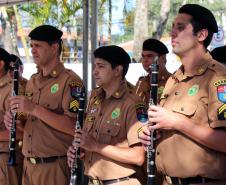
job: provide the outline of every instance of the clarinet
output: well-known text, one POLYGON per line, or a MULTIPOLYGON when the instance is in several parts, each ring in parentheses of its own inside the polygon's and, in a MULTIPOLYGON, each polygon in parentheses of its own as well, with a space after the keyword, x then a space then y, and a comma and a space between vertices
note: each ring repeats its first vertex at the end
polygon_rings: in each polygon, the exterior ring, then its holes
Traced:
MULTIPOLYGON (((12 112, 12 126, 10 130, 9 150, 9 154, 8 165, 11 166, 15 166, 16 164, 16 154, 15 150, 16 144, 16 128, 17 114, 16 112, 12 112)), ((12 96, 14 96, 18 95, 19 85, 19 64, 18 60, 16 60, 13 65, 13 85, 12 96)))
MULTIPOLYGON (((155 157, 155 147, 156 133, 153 129, 150 136, 151 142, 151 143, 147 148, 147 185, 155 185, 156 174, 155 157)), ((155 56, 154 63, 150 65, 151 72, 150 76, 151 80, 150 78, 151 87, 149 104, 152 105, 157 105, 158 87, 158 74, 159 68, 158 61, 158 57, 156 57, 155 56)))
MULTIPOLYGON (((80 158, 80 148, 76 148, 75 157, 75 159, 72 165, 71 172, 70 181, 70 185, 82 185, 84 180, 83 169, 83 164, 81 159, 80 158)), ((77 119, 75 126, 75 129, 81 129, 83 125, 84 114, 85 104, 85 90, 83 89, 81 89, 81 93, 79 95, 79 106, 78 110, 77 119)), ((74 140, 73 142, 75 142, 74 140)))

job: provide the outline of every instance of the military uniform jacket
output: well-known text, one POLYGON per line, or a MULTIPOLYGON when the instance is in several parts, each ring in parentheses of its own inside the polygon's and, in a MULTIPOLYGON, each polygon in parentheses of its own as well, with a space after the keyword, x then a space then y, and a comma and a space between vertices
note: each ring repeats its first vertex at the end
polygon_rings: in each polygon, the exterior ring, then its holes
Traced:
MULTIPOLYGON (((148 108, 150 96, 151 85, 150 80, 150 75, 148 75, 144 77, 140 77, 136 85, 135 90, 136 94, 141 97, 141 98, 148 108)), ((158 76, 158 101, 160 98, 162 93, 167 80, 170 76, 171 75, 165 68, 158 76)))
MULTIPOLYGON (((225 129, 226 125, 226 68, 215 60, 214 61, 208 52, 203 58, 205 62, 204 64, 196 68, 192 74, 183 74, 182 67, 171 76, 167 82, 160 103, 165 108, 176 113, 184 115, 190 119, 196 124, 205 127, 209 127, 213 129, 225 129)), ((185 135, 175 130, 164 131, 163 136, 157 147, 156 154, 156 164, 158 169, 164 174, 174 177, 189 177, 200 176, 215 179, 226 179, 226 154, 221 152, 215 151, 197 143, 185 135)))
MULTIPOLYGON (((72 118, 77 117, 75 113, 78 106, 78 102, 74 96, 76 93, 77 88, 82 87, 82 82, 80 78, 73 72, 71 70, 65 69, 63 65, 60 62, 50 73, 48 76, 44 77, 41 72, 34 74, 28 82, 26 88, 26 95, 28 99, 37 104, 46 108, 55 113, 67 115, 72 118)), ((40 157, 61 156, 66 155, 66 152, 73 139, 72 137, 57 130, 49 126, 44 122, 36 117, 29 114, 24 128, 23 148, 22 151, 25 157, 40 157)), ((65 122, 60 124, 66 124, 65 122)))
MULTIPOLYGON (((87 109, 87 113, 83 129, 87 132, 93 137, 100 143, 122 147, 129 147, 134 144, 139 143, 137 136, 137 130, 140 126, 140 122, 138 121, 140 114, 144 108, 144 104, 141 102, 139 97, 133 94, 132 88, 128 88, 127 83, 124 81, 119 88, 112 96, 105 100, 105 94, 102 88, 98 88, 92 91, 87 109)), ((105 157, 97 153, 85 151, 85 174, 93 178, 97 178, 101 180, 114 179, 131 175, 135 173, 135 165, 121 163, 105 157)))

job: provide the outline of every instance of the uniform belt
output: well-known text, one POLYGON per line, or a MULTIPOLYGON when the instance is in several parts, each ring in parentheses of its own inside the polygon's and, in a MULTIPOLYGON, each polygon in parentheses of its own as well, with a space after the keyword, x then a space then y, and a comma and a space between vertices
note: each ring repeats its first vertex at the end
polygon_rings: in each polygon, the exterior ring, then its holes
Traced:
POLYGON ((135 176, 135 174, 129 176, 116 179, 106 180, 101 180, 97 179, 89 178, 90 182, 94 185, 108 185, 123 181, 129 180, 130 178, 134 178, 135 176))
POLYGON ((217 181, 214 179, 198 176, 196 177, 180 178, 176 177, 165 176, 165 180, 166 180, 168 184, 177 185, 184 185, 195 184, 204 183, 202 184, 214 181, 217 181))
POLYGON ((9 152, 1 152, 0 150, 0 154, 9 154, 9 152))
POLYGON ((65 157, 67 156, 65 155, 63 156, 55 156, 42 158, 38 157, 27 157, 26 159, 32 163, 33 164, 48 163, 54 162, 58 159, 65 157))

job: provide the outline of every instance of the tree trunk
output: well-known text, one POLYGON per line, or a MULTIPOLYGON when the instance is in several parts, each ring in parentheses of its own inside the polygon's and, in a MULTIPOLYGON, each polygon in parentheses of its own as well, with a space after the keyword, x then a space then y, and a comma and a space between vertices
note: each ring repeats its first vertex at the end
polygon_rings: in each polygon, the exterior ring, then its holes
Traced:
POLYGON ((15 54, 19 52, 17 51, 16 53, 13 43, 12 39, 13 35, 11 27, 12 29, 12 27, 9 20, 6 10, 5 6, 0 8, 1 14, 2 30, 2 36, 1 40, 4 48, 6 50, 10 53, 15 53, 15 54))
POLYGON ((22 26, 20 15, 18 14, 17 7, 14 5, 13 7, 15 15, 15 16, 17 23, 17 27, 18 31, 21 35, 21 40, 25 54, 26 60, 26 62, 30 63, 30 59, 29 52, 27 45, 26 39, 23 31, 22 26))
POLYGON ((108 26, 108 43, 111 43, 111 33, 112 19, 112 0, 107 0, 109 1, 108 4, 109 13, 108 26))
POLYGON ((142 48, 142 44, 144 40, 148 35, 148 0, 137 0, 136 3, 135 19, 134 24, 134 37, 133 54, 133 59, 134 57, 136 61, 139 61, 142 48))
POLYGON ((153 38, 159 39, 161 38, 167 22, 169 14, 170 8, 170 0, 162 0, 161 8, 160 13, 159 24, 158 23, 156 32, 153 33, 153 38))

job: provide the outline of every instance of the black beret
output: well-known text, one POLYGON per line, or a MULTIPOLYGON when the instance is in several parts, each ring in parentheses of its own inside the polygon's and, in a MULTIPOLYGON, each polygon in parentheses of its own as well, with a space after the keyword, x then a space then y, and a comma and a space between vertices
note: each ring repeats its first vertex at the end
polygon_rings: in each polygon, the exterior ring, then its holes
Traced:
POLYGON ((0 60, 3 60, 4 62, 9 64, 11 61, 11 56, 10 55, 5 49, 1 48, 0 49, 0 60))
POLYGON ((154 39, 148 39, 144 41, 143 44, 143 50, 149 51, 153 51, 159 54, 165 54, 169 53, 168 49, 167 48, 161 41, 154 39))
POLYGON ((60 40, 62 35, 63 35, 63 32, 58 29, 57 28, 50 25, 42 25, 40 26, 39 26, 34 29, 29 33, 29 38, 30 36, 31 40, 36 40, 40 41, 53 42, 60 40))
POLYGON ((19 65, 23 65, 23 64, 19 57, 13 54, 11 54, 11 61, 14 62, 18 61, 19 63, 19 65))
POLYGON ((185 13, 191 15, 194 19, 200 23, 206 28, 209 30, 211 30, 213 33, 218 32, 218 28, 217 23, 214 16, 211 11, 204 7, 196 4, 185 4, 179 9, 179 13, 185 13))
POLYGON ((213 59, 217 60, 218 62, 226 64, 226 46, 221 46, 223 47, 218 47, 212 50, 210 53, 212 55, 213 59))
POLYGON ((94 54, 95 58, 99 58, 103 59, 107 61, 111 64, 116 66, 118 65, 122 65, 124 67, 128 66, 131 61, 130 57, 124 49, 118 46, 114 45, 109 45, 111 46, 104 46, 97 48, 94 52, 94 54))

